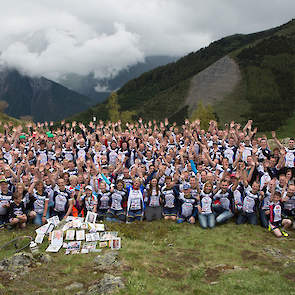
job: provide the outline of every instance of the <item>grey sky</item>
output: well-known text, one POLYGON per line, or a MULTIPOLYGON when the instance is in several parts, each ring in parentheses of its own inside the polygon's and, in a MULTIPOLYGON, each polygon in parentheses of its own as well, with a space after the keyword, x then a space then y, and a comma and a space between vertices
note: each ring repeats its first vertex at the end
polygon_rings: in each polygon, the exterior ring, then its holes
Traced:
POLYGON ((208 0, 204 1, 194 0, 57 0, 44 1, 36 0, 13 0, 7 1, 1 0, 0 19, 0 64, 16 67, 26 73, 33 75, 43 75, 53 79, 57 79, 67 73, 71 72, 83 75, 93 71, 98 78, 107 77, 115 74, 120 70, 143 60, 146 55, 175 55, 180 56, 205 46, 211 42, 225 36, 236 33, 249 33, 270 28, 285 23, 294 17, 295 11, 295 0, 208 0))

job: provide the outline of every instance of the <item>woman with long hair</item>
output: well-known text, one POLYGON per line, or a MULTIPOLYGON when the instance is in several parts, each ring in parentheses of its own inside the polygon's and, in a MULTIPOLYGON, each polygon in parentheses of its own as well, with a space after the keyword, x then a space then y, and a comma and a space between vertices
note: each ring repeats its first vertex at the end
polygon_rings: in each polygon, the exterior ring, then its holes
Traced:
POLYGON ((149 183, 149 187, 146 192, 146 196, 145 201, 146 204, 145 215, 147 221, 158 220, 162 218, 161 196, 161 193, 157 178, 153 178, 149 183))
POLYGON ((44 184, 42 180, 35 180, 30 187, 28 192, 29 192, 30 197, 34 199, 33 207, 33 211, 37 214, 36 215, 34 219, 34 223, 38 225, 41 225, 46 223, 46 219, 50 218, 49 217, 48 207, 49 199, 48 195, 44 188, 44 184))
POLYGON ((207 181, 204 185, 203 190, 200 191, 200 198, 198 206, 198 216, 199 222, 201 227, 205 229, 208 228, 213 228, 215 225, 215 218, 212 207, 213 201, 212 202, 213 194, 213 185, 212 183, 207 181))

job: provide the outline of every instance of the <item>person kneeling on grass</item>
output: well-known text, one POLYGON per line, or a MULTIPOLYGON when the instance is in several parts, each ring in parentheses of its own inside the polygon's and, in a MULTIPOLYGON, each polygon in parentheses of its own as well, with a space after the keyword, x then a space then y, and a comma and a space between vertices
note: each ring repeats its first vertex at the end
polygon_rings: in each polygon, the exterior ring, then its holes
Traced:
POLYGON ((253 182, 252 187, 249 186, 247 181, 244 181, 244 184, 245 188, 244 193, 241 199, 243 203, 239 204, 235 204, 242 207, 241 208, 240 212, 239 210, 238 216, 236 222, 237 225, 243 224, 247 222, 253 225, 257 225, 257 211, 259 203, 260 195, 259 190, 260 186, 258 182, 253 182))
POLYGON ((197 199, 193 198, 192 194, 191 193, 191 189, 189 184, 184 184, 183 187, 183 192, 180 193, 179 198, 179 204, 180 202, 179 214, 177 219, 177 223, 182 223, 186 221, 191 224, 194 224, 197 212, 196 203, 197 205, 197 199))
POLYGON ((21 228, 25 228, 27 220, 27 217, 25 213, 25 208, 24 204, 22 200, 22 194, 14 194, 14 199, 15 200, 11 201, 8 213, 9 219, 9 221, 12 226, 16 226, 17 225, 21 228))
POLYGON ((78 196, 79 204, 83 209, 85 217, 86 216, 88 211, 96 213, 97 211, 97 197, 93 194, 92 189, 93 188, 89 185, 88 184, 85 188, 83 196, 82 194, 82 190, 81 188, 78 196))
MULTIPOLYGON (((65 180, 61 178, 59 179, 58 180, 58 188, 55 189, 53 197, 53 216, 58 216, 60 220, 65 219, 72 213, 73 202, 72 195, 66 188, 65 185, 65 180)), ((43 217, 45 217, 44 214, 43 217)))
POLYGON ((124 222, 125 220, 125 213, 123 207, 123 203, 125 202, 126 196, 126 192, 124 189, 124 183, 122 180, 118 180, 116 184, 116 187, 110 197, 110 207, 107 212, 106 217, 106 221, 117 222, 124 222))
POLYGON ((213 213, 213 207, 212 209, 213 201, 212 199, 213 195, 213 184, 210 182, 206 182, 203 189, 200 192, 199 200, 197 208, 198 208, 198 216, 199 222, 201 227, 205 229, 208 227, 209 228, 213 228, 215 225, 215 217, 213 213))
POLYGON ((288 234, 285 230, 291 226, 292 222, 290 219, 282 219, 282 214, 281 216, 282 211, 281 194, 280 192, 276 191, 272 194, 271 200, 273 200, 269 206, 269 211, 265 212, 270 215, 269 227, 269 231, 272 231, 276 237, 288 236, 288 234), (283 229, 280 227, 283 226, 283 229))
POLYGON ((8 213, 10 205, 10 203, 12 199, 12 193, 8 191, 8 182, 4 178, 0 179, 0 191, 1 189, 0 198, 0 225, 3 224, 8 223, 9 221, 8 213))
POLYGON ((145 216, 147 221, 157 220, 161 219, 162 215, 161 198, 161 193, 160 188, 158 184, 158 179, 154 178, 150 181, 150 185, 146 193, 146 199, 145 201, 147 206, 145 210, 145 216))
POLYGON ((49 198, 47 192, 45 192, 44 187, 43 181, 41 180, 36 179, 31 185, 28 191, 29 195, 29 205, 32 201, 33 203, 33 209, 29 213, 32 218, 34 218, 34 224, 39 225, 45 224, 47 219, 49 218, 49 214, 48 207, 49 198))
POLYGON ((163 204, 163 211, 164 219, 167 220, 176 220, 177 212, 177 207, 176 205, 178 197, 178 192, 172 181, 172 177, 170 176, 166 176, 165 180, 165 184, 161 192, 161 196, 163 204))
POLYGON ((98 196, 98 204, 97 206, 98 220, 104 220, 106 217, 107 212, 110 207, 111 193, 111 192, 106 189, 106 184, 103 180, 99 185, 98 196))
POLYGON ((127 211, 127 220, 128 222, 132 222, 136 220, 141 222, 143 215, 144 211, 144 207, 143 192, 144 188, 141 184, 141 181, 137 178, 134 182, 133 187, 129 186, 130 187, 127 187, 128 192, 127 211))

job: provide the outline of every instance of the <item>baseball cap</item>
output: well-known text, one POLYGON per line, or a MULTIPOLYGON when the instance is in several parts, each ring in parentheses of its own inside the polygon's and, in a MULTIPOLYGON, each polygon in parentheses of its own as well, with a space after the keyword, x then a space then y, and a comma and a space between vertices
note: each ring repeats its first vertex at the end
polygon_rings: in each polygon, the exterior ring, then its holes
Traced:
POLYGON ((183 187, 184 190, 186 190, 190 188, 190 185, 188 184, 184 184, 183 187))
POLYGON ((5 179, 7 178, 1 178, 0 181, 0 183, 7 183, 9 182, 5 179))
POLYGON ((88 184, 85 188, 86 191, 88 189, 92 191, 92 187, 89 185, 88 184))

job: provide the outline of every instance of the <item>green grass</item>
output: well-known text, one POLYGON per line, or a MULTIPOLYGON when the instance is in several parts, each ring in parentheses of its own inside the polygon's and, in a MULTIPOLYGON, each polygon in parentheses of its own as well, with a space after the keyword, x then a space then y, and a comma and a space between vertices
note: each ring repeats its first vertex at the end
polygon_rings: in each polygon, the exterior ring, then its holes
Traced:
MULTIPOLYGON (((158 221, 160 222, 133 224, 108 224, 108 229, 118 231, 122 239, 122 248, 119 253, 120 266, 112 272, 123 277, 126 288, 120 291, 118 294, 263 294, 294 294, 295 281, 294 260, 295 232, 291 232, 291 237, 287 239, 277 239, 271 234, 259 226, 242 225, 238 226, 232 223, 216 227, 212 230, 203 230, 199 227, 186 224, 179 225, 172 222, 158 221), (287 260, 285 257, 278 259, 263 251, 266 246, 278 249, 293 262, 289 267, 283 266, 287 260)), ((38 291, 43 294, 73 294, 64 292, 63 288, 73 282, 81 282, 87 287, 102 277, 103 273, 96 270, 93 260, 97 254, 83 254, 66 256, 62 253, 52 254, 53 260, 50 264, 41 266, 34 269, 28 274, 13 281, 8 282, 0 276, 0 281, 6 288, 5 294, 34 294, 38 291), (59 289, 58 293, 51 288, 59 289)), ((30 227, 23 232, 3 231, 0 234, 1 243, 16 235, 29 234, 34 230, 30 227)), ((1 251, 0 256, 2 258, 13 253, 1 251)), ((46 248, 46 241, 42 247, 46 248)))
POLYGON ((293 137, 295 136, 295 114, 287 120, 285 124, 278 129, 277 132, 280 138, 293 137))
POLYGON ((11 117, 4 113, 1 113, 0 111, 0 121, 2 124, 0 126, 0 132, 3 132, 4 130, 3 126, 4 124, 8 124, 8 122, 12 122, 14 126, 16 126, 22 124, 24 127, 24 122, 15 118, 11 117))

